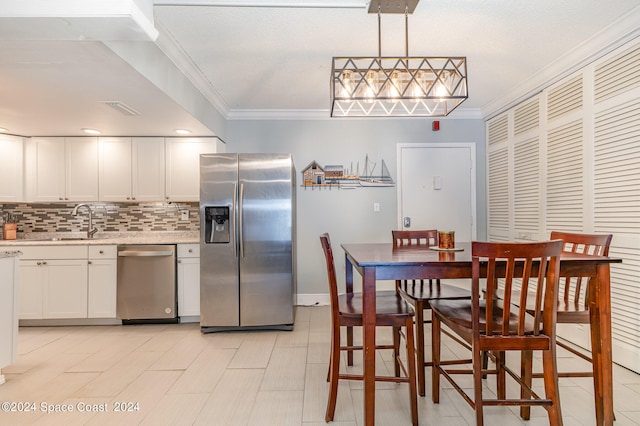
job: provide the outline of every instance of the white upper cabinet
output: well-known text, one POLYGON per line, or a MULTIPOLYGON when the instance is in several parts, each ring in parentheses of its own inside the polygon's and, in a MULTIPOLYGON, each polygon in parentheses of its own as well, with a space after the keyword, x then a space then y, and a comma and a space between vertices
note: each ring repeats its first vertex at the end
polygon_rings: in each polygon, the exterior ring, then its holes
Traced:
POLYGON ((199 155, 205 153, 216 153, 220 139, 213 137, 208 138, 168 138, 165 140, 166 152, 166 199, 170 201, 199 201, 199 155))
POLYGON ((159 201, 164 199, 165 169, 165 161, 164 138, 158 137, 100 137, 99 141, 100 149, 100 181, 99 200, 104 201, 159 201))
POLYGON ((23 160, 24 142, 22 137, 13 136, 0 134, 0 145, 2 148, 2 155, 0 155, 0 202, 19 202, 24 201, 24 173, 23 160))
POLYGON ((159 201, 163 200, 165 193, 165 153, 164 138, 160 137, 134 137, 132 140, 132 182, 133 194, 135 201, 159 201))
POLYGON ((132 196, 131 149, 131 138, 127 137, 111 137, 107 138, 99 137, 99 201, 121 201, 125 200, 130 201, 132 196))
POLYGON ((27 201, 57 202, 62 201, 93 201, 98 199, 98 142, 96 137, 74 137, 68 138, 56 137, 38 138, 29 139, 26 144, 26 165, 27 201))

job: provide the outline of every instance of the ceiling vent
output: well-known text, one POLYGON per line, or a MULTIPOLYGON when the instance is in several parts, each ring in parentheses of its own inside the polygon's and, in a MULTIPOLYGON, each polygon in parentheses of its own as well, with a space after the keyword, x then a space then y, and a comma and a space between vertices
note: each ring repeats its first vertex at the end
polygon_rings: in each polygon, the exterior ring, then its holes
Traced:
POLYGON ((132 116, 136 116, 140 115, 140 113, 134 109, 127 105, 119 101, 99 101, 102 103, 116 110, 125 115, 132 116))

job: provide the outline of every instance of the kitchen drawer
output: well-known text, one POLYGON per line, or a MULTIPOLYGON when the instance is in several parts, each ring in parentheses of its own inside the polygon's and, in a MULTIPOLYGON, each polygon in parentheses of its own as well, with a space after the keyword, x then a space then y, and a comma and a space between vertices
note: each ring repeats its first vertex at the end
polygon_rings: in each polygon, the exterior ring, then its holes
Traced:
POLYGON ((22 246, 14 248, 22 252, 21 260, 55 259, 86 259, 88 254, 88 249, 86 245, 63 246, 57 245, 55 246, 22 246))
POLYGON ((178 244, 177 252, 178 258, 200 258, 200 244, 178 244))
POLYGON ((95 246, 91 245, 93 246, 89 246, 89 250, 88 255, 89 255, 89 259, 93 260, 102 259, 117 259, 117 245, 99 245, 95 246))

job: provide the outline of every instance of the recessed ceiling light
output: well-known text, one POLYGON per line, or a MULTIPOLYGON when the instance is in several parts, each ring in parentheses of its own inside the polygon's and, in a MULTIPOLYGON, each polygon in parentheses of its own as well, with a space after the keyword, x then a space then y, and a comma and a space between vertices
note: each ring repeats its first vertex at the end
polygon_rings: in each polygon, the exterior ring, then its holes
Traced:
POLYGON ((93 135, 96 135, 101 133, 99 130, 87 128, 82 128, 81 130, 85 133, 93 135))
POLYGON ((175 133, 182 135, 187 135, 191 133, 192 132, 186 129, 177 129, 176 128, 175 133))
POLYGON ((8 129, 1 127, 0 128, 0 133, 3 133, 8 132, 8 129))

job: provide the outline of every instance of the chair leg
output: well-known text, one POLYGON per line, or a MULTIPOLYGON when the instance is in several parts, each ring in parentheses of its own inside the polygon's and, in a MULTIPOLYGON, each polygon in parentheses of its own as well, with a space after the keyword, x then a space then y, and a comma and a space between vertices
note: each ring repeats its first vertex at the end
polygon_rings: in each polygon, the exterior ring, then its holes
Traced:
POLYGON ((439 320, 434 316, 432 310, 432 322, 431 324, 432 330, 432 399, 433 403, 439 403, 439 392, 440 388, 439 384, 440 380, 440 366, 441 346, 441 325, 439 320))
MULTIPOLYGON (((532 384, 532 350, 521 351, 521 377, 524 384, 531 388, 532 384)), ((520 415, 523 420, 530 420, 530 406, 520 406, 520 415)), ((521 389, 521 399, 531 398, 531 395, 522 388, 521 389)))
MULTIPOLYGON (((476 419, 476 426, 483 426, 483 405, 482 382, 482 359, 483 353, 477 347, 472 347, 472 363, 473 369, 474 391, 474 399, 476 419)), ((500 355, 496 355, 504 357, 504 352, 500 355)))
POLYGON ((425 302, 420 300, 416 300, 415 307, 415 329, 416 341, 417 367, 418 389, 419 396, 425 396, 425 390, 426 386, 425 382, 425 368, 426 364, 425 360, 424 339, 424 316, 425 302))
POLYGON ((324 421, 329 422, 333 420, 335 412, 337 396, 339 376, 340 354, 340 331, 339 327, 333 327, 331 342, 331 349, 328 379, 330 384, 329 387, 329 393, 327 407, 324 421))
POLYGON ((400 363, 399 359, 400 353, 400 343, 401 327, 392 327, 393 339, 393 345, 394 357, 393 355, 394 363, 394 371, 395 377, 400 377, 400 363))
MULTIPOLYGON (((349 326, 347 327, 346 328, 347 346, 352 347, 353 345, 353 338, 354 340, 353 331, 353 327, 349 326)), ((353 350, 352 352, 351 350, 347 352, 347 365, 349 366, 353 366, 353 350)))
MULTIPOLYGON (((489 354, 487 351, 483 351, 482 356, 482 368, 486 370, 487 368, 488 370, 488 364, 489 354)), ((484 379, 488 378, 486 374, 483 374, 482 378, 484 379)))
POLYGON ((549 424, 552 426, 562 426, 563 423, 559 396, 558 381, 558 375, 556 358, 555 343, 547 350, 543 351, 543 370, 546 398, 552 400, 552 405, 546 407, 548 412, 549 420, 549 424))
POLYGON ((406 337, 407 359, 407 365, 409 382, 410 400, 412 423, 414 426, 418 426, 418 412, 417 399, 416 376, 416 365, 414 341, 413 319, 409 318, 406 324, 406 337))
MULTIPOLYGON (((497 399, 506 399, 506 373, 504 369, 505 361, 505 351, 499 351, 495 353, 497 376, 496 374, 497 399)), ((481 358, 477 361, 481 362, 481 358)), ((480 353, 480 357, 483 355, 480 353)))

